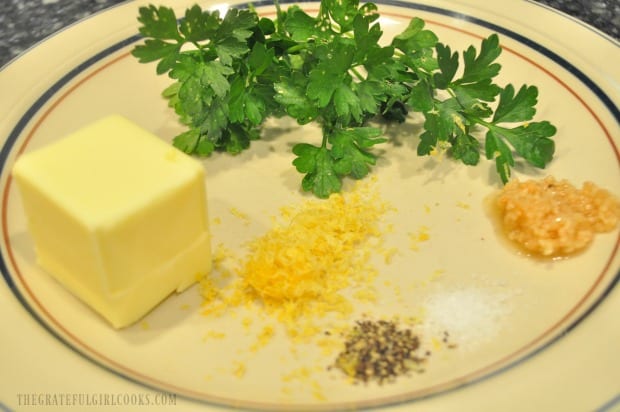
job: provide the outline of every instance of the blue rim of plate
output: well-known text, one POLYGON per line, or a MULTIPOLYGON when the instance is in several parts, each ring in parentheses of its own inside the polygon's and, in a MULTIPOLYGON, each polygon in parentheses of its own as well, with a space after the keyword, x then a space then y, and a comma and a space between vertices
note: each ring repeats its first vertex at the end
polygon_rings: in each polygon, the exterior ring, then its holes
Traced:
MULTIPOLYGON (((576 78, 590 90, 610 112, 615 120, 620 124, 620 110, 611 99, 593 80, 567 60, 544 46, 520 34, 485 20, 462 13, 434 6, 399 0, 376 0, 375 4, 422 11, 449 17, 483 27, 510 38, 524 45, 554 62, 576 78)), ((365 401, 361 401, 359 406, 368 409, 409 403, 438 396, 487 380, 508 370, 534 357, 550 347, 572 331, 594 312, 620 282, 620 269, 592 303, 567 325, 543 344, 496 369, 468 381, 438 391, 412 398, 383 403, 369 404, 365 401)), ((141 35, 137 34, 126 38, 98 52, 65 74, 51 86, 26 110, 5 141, 0 151, 0 174, 4 173, 12 150, 20 135, 39 111, 66 85, 80 74, 105 58, 143 39, 141 35)), ((9 270, 5 254, 0 252, 0 271, 5 282, 13 294, 32 317, 47 331, 70 349, 90 361, 118 376, 133 382, 155 390, 161 390, 161 388, 125 374, 94 358, 74 345, 51 326, 36 309, 31 306, 16 284, 9 270)), ((225 408, 236 408, 234 404, 219 403, 178 394, 188 400, 225 408)), ((319 3, 314 0, 281 0, 281 4, 306 4, 319 3)), ((251 4, 255 7, 274 5, 272 0, 262 0, 251 4)), ((603 411, 609 406, 616 405, 620 400, 619 395, 604 404, 603 411)), ((325 410, 321 406, 317 408, 310 405, 287 405, 295 409, 308 407, 313 410, 325 410)), ((352 404, 328 406, 350 411, 352 404)), ((250 3, 239 3, 231 6, 240 8, 247 7, 250 3)), ((597 35, 609 42, 609 39, 592 30, 597 35)), ((267 408, 267 410, 279 410, 279 408, 267 408)), ((255 410, 266 410, 260 406, 255 410)))

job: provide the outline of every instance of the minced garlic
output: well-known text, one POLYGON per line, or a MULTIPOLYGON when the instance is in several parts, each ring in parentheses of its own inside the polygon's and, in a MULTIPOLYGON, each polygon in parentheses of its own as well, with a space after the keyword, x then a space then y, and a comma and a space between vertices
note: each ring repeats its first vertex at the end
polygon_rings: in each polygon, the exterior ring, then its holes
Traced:
POLYGON ((507 237, 522 247, 529 253, 545 256, 561 256, 576 253, 586 248, 592 241, 596 233, 608 232, 616 228, 620 219, 620 202, 607 191, 590 182, 584 183, 582 188, 578 189, 565 180, 558 181, 551 176, 541 180, 520 181, 516 180, 507 183, 497 198, 496 204, 503 229, 507 237))

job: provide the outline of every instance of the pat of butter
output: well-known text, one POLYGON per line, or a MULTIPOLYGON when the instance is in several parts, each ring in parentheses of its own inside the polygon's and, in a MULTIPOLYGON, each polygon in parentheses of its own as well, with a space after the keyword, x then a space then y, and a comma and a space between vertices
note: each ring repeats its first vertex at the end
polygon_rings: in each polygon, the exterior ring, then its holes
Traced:
POLYGON ((175 290, 181 292, 211 269, 210 237, 208 231, 204 168, 199 162, 121 116, 112 115, 85 127, 45 147, 20 156, 14 165, 13 174, 19 189, 28 221, 28 228, 34 242, 38 264, 74 294, 109 321, 116 328, 124 327, 137 321, 175 290))

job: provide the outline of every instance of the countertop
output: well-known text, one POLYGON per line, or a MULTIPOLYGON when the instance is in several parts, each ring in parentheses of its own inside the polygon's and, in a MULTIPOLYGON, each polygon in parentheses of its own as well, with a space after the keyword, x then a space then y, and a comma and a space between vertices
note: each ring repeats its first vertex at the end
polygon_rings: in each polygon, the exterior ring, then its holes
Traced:
MULTIPOLYGON (((128 0, 3 0, 0 4, 0 68, 30 47, 66 26, 101 10, 128 0)), ((616 39, 620 39, 620 0, 539 0, 538 2, 555 8, 577 18, 598 29, 616 39)))

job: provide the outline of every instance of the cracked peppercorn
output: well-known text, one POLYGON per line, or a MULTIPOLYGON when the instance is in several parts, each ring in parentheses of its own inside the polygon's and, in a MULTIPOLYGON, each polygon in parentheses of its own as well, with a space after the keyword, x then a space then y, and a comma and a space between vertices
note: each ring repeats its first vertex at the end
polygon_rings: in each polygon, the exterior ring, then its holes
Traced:
POLYGON ((418 368, 424 359, 416 356, 416 351, 420 345, 419 339, 411 329, 400 329, 395 321, 380 320, 376 321, 368 320, 358 321, 346 337, 344 350, 338 355, 333 366, 341 369, 344 373, 358 381, 366 382, 375 380, 381 383, 394 381, 398 377, 418 368))

